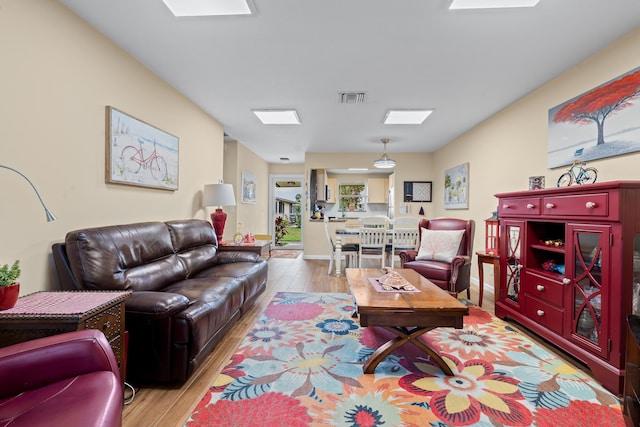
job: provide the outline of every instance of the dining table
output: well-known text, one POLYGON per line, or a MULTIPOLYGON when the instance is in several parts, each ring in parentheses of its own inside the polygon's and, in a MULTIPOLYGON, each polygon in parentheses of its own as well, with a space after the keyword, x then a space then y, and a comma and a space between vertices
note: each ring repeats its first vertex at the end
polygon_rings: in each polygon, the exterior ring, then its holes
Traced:
MULTIPOLYGON (((335 275, 340 276, 341 274, 341 266, 342 244, 345 243, 359 243, 359 228, 355 227, 338 229, 335 230, 335 275)), ((387 233, 388 237, 388 244, 391 245, 393 238, 393 230, 394 229, 390 228, 387 233)))

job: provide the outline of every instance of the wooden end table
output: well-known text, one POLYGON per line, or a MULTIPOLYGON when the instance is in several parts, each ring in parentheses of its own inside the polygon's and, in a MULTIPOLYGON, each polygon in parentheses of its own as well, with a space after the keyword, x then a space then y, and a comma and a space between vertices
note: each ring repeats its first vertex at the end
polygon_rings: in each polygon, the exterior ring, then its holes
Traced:
POLYGON ((98 329, 104 333, 112 348, 120 369, 121 379, 125 380, 126 355, 125 350, 125 327, 124 302, 132 293, 128 291, 67 291, 63 292, 38 292, 21 297, 13 308, 0 312, 0 347, 67 332, 86 329, 98 329))
POLYGON ((271 256, 271 240, 256 240, 251 243, 245 243, 223 242, 218 246, 218 249, 223 252, 231 252, 235 251, 246 252, 251 252, 259 254, 261 256, 271 256))
POLYGON ((499 256, 496 254, 489 254, 482 252, 476 252, 478 262, 479 276, 479 301, 478 305, 482 307, 483 300, 484 284, 484 264, 492 264, 494 271, 494 294, 497 290, 499 285, 499 276, 500 272, 499 265, 499 256))
POLYGON ((468 307, 412 269, 395 269, 420 292, 383 292, 376 290, 369 279, 381 277, 384 273, 377 269, 363 269, 347 268, 346 273, 349 286, 357 307, 356 312, 362 327, 380 326, 394 333, 396 337, 381 345, 364 364, 364 373, 369 374, 373 373, 378 364, 397 348, 406 343, 411 342, 430 356, 447 375, 453 375, 452 370, 438 353, 418 338, 425 333, 435 328, 444 327, 463 328, 463 317, 468 314, 468 307))

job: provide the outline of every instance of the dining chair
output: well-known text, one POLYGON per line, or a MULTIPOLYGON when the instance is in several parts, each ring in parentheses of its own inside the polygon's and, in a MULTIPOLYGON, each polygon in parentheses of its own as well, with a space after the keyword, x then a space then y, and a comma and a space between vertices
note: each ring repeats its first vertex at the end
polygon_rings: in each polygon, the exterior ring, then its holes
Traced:
MULTIPOLYGON (((329 265, 328 274, 332 273, 334 262, 336 255, 336 247, 329 228, 329 224, 328 217, 324 216, 324 225, 325 233, 329 246, 330 251, 329 258, 330 260, 329 265)), ((351 265, 355 266, 357 262, 356 258, 358 254, 359 249, 357 244, 349 243, 347 244, 342 244, 341 247, 342 254, 344 254, 346 259, 346 264, 348 268, 351 265)))
POLYGON ((383 216, 364 217, 359 219, 360 226, 359 235, 359 267, 363 268, 363 259, 379 259, 381 268, 385 267, 386 253, 386 248, 388 243, 389 219, 383 216))
POLYGON ((417 250, 419 245, 419 231, 418 229, 419 217, 397 217, 392 222, 393 231, 392 229, 391 244, 387 246, 389 254, 389 265, 394 267, 396 262, 401 262, 399 255, 400 252, 406 250, 417 250))

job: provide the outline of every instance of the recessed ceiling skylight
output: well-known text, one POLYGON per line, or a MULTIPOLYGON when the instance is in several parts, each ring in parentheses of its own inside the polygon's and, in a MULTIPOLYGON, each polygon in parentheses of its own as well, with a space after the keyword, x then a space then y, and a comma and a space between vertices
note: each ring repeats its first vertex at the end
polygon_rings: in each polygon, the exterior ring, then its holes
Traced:
POLYGON ((300 120, 296 111, 297 110, 253 110, 253 112, 260 120, 264 124, 301 124, 300 120))
POLYGON ((540 0, 452 0, 449 9, 475 9, 498 8, 509 8, 530 7, 534 7, 540 0))
POLYGON ((175 16, 204 16, 227 15, 243 15, 252 13, 246 0, 162 0, 175 16))
POLYGON ((388 110, 385 116, 384 120, 384 124, 422 124, 424 121, 434 110, 426 109, 424 110, 388 110))

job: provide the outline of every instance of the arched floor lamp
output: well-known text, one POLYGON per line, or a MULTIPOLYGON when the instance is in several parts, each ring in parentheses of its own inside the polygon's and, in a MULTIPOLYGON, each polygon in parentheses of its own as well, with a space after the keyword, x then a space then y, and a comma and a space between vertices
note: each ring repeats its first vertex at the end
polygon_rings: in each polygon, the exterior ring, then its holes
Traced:
POLYGON ((4 165, 0 164, 0 168, 7 169, 16 173, 22 177, 30 184, 44 209, 48 223, 56 220, 56 218, 49 210, 44 203, 39 193, 34 185, 29 178, 19 171, 11 167, 4 165))

